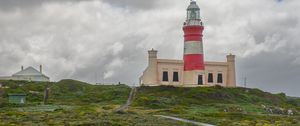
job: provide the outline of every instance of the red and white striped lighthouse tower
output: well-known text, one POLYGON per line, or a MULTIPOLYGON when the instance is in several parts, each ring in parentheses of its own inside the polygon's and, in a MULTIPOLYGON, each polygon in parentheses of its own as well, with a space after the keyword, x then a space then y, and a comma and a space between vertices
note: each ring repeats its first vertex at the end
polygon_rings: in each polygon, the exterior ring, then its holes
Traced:
POLYGON ((200 17, 200 9, 196 2, 196 1, 191 0, 189 7, 187 9, 187 18, 185 22, 184 23, 183 29, 184 33, 184 81, 185 79, 184 84, 199 85, 203 85, 204 81, 204 68, 205 70, 204 63, 203 45, 202 38, 203 34, 202 34, 204 29, 203 24, 200 17))

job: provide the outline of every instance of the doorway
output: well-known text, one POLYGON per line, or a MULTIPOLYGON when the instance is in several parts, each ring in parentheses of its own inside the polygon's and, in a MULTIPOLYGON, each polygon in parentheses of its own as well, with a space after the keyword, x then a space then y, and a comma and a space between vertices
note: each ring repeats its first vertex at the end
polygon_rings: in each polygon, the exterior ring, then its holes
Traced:
POLYGON ((198 85, 203 85, 203 76, 202 75, 198 75, 198 85))

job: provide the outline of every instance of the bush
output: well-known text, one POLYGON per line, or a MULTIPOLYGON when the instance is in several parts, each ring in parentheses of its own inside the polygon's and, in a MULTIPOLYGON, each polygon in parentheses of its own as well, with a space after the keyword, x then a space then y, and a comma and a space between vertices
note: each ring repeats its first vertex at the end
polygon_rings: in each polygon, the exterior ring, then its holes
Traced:
POLYGON ((175 107, 174 107, 170 109, 169 110, 170 113, 176 114, 180 114, 187 113, 187 112, 185 108, 181 106, 177 106, 175 107))
POLYGON ((114 107, 110 105, 105 105, 107 106, 103 106, 102 109, 107 110, 115 109, 114 108, 114 107))
POLYGON ((214 87, 217 89, 221 89, 224 88, 220 85, 215 85, 214 87))

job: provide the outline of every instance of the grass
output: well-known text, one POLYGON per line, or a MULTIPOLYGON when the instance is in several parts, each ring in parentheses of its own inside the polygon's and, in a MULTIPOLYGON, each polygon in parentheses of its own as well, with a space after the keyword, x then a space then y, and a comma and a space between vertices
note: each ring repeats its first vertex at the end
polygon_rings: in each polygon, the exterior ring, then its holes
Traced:
POLYGON ((178 122, 153 116, 154 115, 165 115, 179 117, 205 123, 214 124, 220 126, 277 126, 296 126, 300 125, 299 121, 300 119, 298 114, 300 100, 296 98, 288 98, 283 94, 273 94, 256 89, 235 88, 209 87, 190 88, 168 87, 164 86, 160 87, 139 87, 132 105, 122 114, 115 113, 114 110, 126 102, 128 96, 131 88, 125 85, 91 85, 87 83, 71 80, 64 80, 57 82, 49 82, 41 83, 17 81, 0 81, 3 84, 11 88, 7 88, 0 90, 0 125, 93 125, 108 126, 112 125, 116 126, 131 125, 143 126, 147 125, 168 126, 174 126, 191 125, 186 123, 178 122), (27 104, 23 105, 15 105, 7 103, 7 93, 23 93, 27 94, 27 104), (48 105, 42 105, 43 93, 47 87, 50 87, 48 105), (266 111, 266 107, 274 111, 280 108, 285 110, 280 114, 276 114, 266 111), (287 116, 286 111, 289 109, 293 110, 295 115, 291 116, 287 116))
POLYGON ((1 112, 0 115, 0 125, 34 125, 32 124, 39 125, 91 125, 108 126, 115 125, 113 126, 136 125, 152 125, 154 121, 156 125, 170 126, 174 125, 175 126, 188 125, 182 123, 164 119, 159 118, 148 115, 132 113, 122 114, 117 114, 112 112, 113 109, 105 110, 102 105, 82 105, 80 106, 74 106, 71 110, 65 109, 52 112, 19 112, 21 111, 1 112))
POLYGON ((49 104, 75 104, 73 105, 96 103, 110 104, 112 103, 117 104, 121 104, 125 103, 127 99, 127 95, 128 95, 130 91, 130 87, 123 85, 93 85, 86 83, 73 80, 63 80, 56 83, 48 82, 43 82, 39 83, 20 81, 7 81, 1 82, 10 88, 4 90, 4 98, 7 98, 7 93, 24 93, 27 95, 26 99, 29 104, 40 104, 43 100, 44 91, 48 86, 50 89, 49 96, 49 104))
POLYGON ((144 106, 150 108, 161 108, 173 106, 173 104, 186 106, 191 105, 213 104, 217 103, 228 104, 247 104, 249 103, 259 105, 264 104, 264 105, 287 106, 292 106, 287 101, 286 96, 279 95, 275 95, 255 89, 233 88, 211 87, 184 88, 168 87, 140 87, 137 94, 138 94, 137 98, 134 103, 135 106, 144 106))
POLYGON ((210 87, 187 88, 167 87, 140 87, 132 107, 141 108, 142 106, 144 111, 155 110, 148 113, 155 114, 170 115, 188 119, 222 126, 235 125, 255 126, 258 125, 284 125, 295 126, 299 125, 299 112, 295 112, 299 106, 293 102, 293 104, 288 100, 284 94, 273 94, 256 89, 234 88, 210 87), (273 109, 274 112, 279 109, 284 109, 281 115, 270 113, 264 107, 273 109), (295 116, 287 116, 287 109, 295 110, 294 111, 295 116))

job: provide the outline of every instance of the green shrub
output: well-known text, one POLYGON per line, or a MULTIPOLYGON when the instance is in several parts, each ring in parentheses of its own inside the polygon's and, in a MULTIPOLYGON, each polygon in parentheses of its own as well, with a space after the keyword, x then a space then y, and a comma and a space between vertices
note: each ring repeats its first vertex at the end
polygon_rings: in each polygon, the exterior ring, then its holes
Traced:
POLYGON ((187 113, 186 109, 184 107, 180 106, 176 106, 169 109, 170 114, 171 113, 176 114, 182 114, 187 113))
POLYGON ((102 109, 107 110, 115 109, 114 108, 114 107, 110 105, 105 105, 107 106, 103 106, 102 109))

